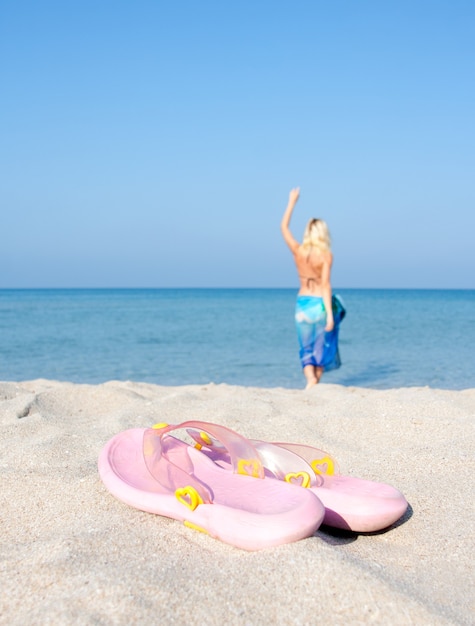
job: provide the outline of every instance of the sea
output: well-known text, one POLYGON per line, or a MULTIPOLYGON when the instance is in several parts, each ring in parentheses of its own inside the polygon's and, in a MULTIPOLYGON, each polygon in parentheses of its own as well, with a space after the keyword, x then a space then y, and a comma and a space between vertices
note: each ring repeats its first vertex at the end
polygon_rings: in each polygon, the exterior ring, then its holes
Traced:
MULTIPOLYGON (((168 386, 212 383, 263 387, 304 388, 304 380, 299 362, 297 339, 294 324, 295 288, 171 289, 0 289, 0 381, 22 381, 40 378, 94 384, 112 380, 145 382, 168 386)), ((334 289, 344 303, 346 315, 340 327, 340 368, 323 375, 322 382, 378 389, 420 386, 457 390, 475 387, 475 290, 355 289, 334 289)))

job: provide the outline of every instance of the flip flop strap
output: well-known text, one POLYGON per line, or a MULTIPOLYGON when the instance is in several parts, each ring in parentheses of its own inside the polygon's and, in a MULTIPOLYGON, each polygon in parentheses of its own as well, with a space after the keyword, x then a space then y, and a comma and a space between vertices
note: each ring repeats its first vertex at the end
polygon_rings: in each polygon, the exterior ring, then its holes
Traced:
POLYGON ((339 468, 336 460, 330 455, 324 451, 307 445, 301 444, 286 443, 276 442, 275 445, 285 449, 301 457, 310 465, 317 476, 324 476, 326 477, 339 474, 339 468))
MULTIPOLYGON (((279 445, 258 440, 251 440, 252 444, 258 452, 260 460, 265 469, 272 473, 278 479, 307 486, 316 487, 321 485, 323 481, 316 468, 297 452, 286 448, 285 444, 279 445)), ((191 429, 187 429, 188 434, 197 442, 198 446, 203 446, 224 457, 227 457, 228 453, 227 449, 217 440, 209 437, 205 432, 201 432, 191 429)), ((319 455, 326 456, 323 452, 313 449, 316 453, 316 459, 319 455)), ((295 449, 301 446, 295 445, 295 449)))
POLYGON ((321 477, 317 476, 312 467, 306 460, 297 454, 274 444, 263 441, 253 441, 259 454, 264 467, 270 471, 281 480, 306 487, 319 487, 323 482, 321 477))
POLYGON ((150 473, 162 486, 174 492, 178 489, 182 489, 190 487, 195 490, 203 502, 210 503, 213 499, 211 491, 193 475, 193 464, 188 455, 181 455, 179 460, 180 464, 176 464, 173 459, 173 448, 167 444, 166 435, 175 430, 184 429, 198 429, 204 434, 218 441, 227 451, 230 457, 234 473, 252 476, 258 478, 264 478, 264 469, 254 446, 247 440, 237 433, 220 425, 198 421, 189 421, 176 425, 166 425, 145 430, 143 451, 145 463, 150 473))

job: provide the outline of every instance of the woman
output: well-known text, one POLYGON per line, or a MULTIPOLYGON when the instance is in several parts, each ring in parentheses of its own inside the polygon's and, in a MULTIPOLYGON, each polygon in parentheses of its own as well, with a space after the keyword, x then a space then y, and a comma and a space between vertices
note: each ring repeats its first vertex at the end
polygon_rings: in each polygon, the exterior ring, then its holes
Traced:
POLYGON ((336 326, 332 306, 332 293, 330 277, 333 258, 329 231, 325 221, 318 219, 311 219, 307 224, 301 244, 294 238, 289 228, 291 217, 300 194, 300 188, 291 189, 288 204, 281 222, 281 230, 285 241, 292 252, 300 281, 295 317, 300 348, 300 357, 308 389, 318 383, 324 370, 339 368, 338 340, 337 327, 345 312, 342 308, 338 310, 338 317, 336 326))

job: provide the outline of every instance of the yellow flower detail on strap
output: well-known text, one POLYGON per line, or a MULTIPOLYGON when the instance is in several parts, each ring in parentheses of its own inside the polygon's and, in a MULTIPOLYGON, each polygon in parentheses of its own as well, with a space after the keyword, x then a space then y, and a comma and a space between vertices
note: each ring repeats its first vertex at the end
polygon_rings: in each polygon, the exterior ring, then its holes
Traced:
POLYGON ((189 485, 182 488, 179 488, 175 491, 175 495, 178 501, 186 506, 193 511, 197 508, 198 505, 203 504, 203 501, 196 489, 189 485))
POLYGON ((291 484, 296 484, 302 487, 307 488, 311 485, 311 480, 310 475, 306 472, 302 471, 300 472, 292 473, 288 473, 285 477, 285 481, 291 484))
POLYGON ((259 462, 255 459, 239 459, 237 469, 237 473, 239 474, 251 476, 256 478, 260 478, 260 466, 259 462))
POLYGON ((311 462, 311 466, 315 473, 319 475, 334 475, 334 462, 330 457, 326 456, 320 459, 315 459, 311 462))

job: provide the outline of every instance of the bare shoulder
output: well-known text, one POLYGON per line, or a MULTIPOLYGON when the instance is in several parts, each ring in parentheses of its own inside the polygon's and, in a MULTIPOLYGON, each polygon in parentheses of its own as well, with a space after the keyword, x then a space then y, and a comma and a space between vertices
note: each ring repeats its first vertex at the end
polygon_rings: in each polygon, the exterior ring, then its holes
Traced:
POLYGON ((329 250, 323 253, 326 264, 327 262, 331 267, 333 260, 333 253, 329 250))
POLYGON ((294 256, 297 257, 301 248, 301 244, 294 238, 293 237, 286 239, 287 244, 294 256))

